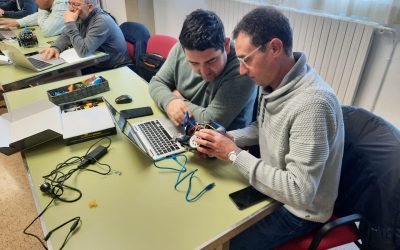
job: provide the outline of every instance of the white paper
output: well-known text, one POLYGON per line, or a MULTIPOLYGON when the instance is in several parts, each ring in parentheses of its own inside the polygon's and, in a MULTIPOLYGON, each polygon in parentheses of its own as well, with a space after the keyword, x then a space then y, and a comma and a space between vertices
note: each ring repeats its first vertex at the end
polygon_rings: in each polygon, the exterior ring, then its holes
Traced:
POLYGON ((8 56, 4 55, 0 55, 0 65, 6 65, 11 64, 11 62, 8 56))
POLYGON ((73 137, 106 129, 114 127, 114 123, 108 110, 105 105, 100 105, 102 106, 98 106, 86 109, 64 113, 62 111, 63 137, 64 139, 73 137))
POLYGON ((96 57, 94 56, 96 55, 91 55, 84 57, 79 57, 79 56, 74 48, 71 48, 66 50, 61 53, 60 52, 60 57, 68 63, 74 63, 86 60, 90 58, 96 57))
MULTIPOLYGON (((26 138, 49 129, 61 134, 62 134, 62 128, 60 116, 60 108, 47 100, 44 100, 16 110, 1 116, 0 128, 3 129, 8 124, 9 129, 7 134, 1 137, 1 147, 8 147, 12 143, 26 138)), ((0 130, 3 132, 7 130, 0 130)))

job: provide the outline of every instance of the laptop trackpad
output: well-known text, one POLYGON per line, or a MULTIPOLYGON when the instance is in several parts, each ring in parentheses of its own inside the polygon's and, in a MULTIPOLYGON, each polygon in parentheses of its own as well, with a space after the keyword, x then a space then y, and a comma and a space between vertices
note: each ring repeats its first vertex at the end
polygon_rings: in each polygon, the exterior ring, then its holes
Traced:
POLYGON ((66 62, 61 58, 55 58, 47 60, 42 58, 43 57, 39 54, 35 54, 35 55, 29 57, 32 58, 42 61, 43 61, 50 64, 55 65, 60 64, 66 62))
POLYGON ((169 133, 171 133, 172 138, 176 138, 182 136, 180 135, 184 134, 184 130, 182 126, 176 127, 168 118, 164 117, 160 118, 158 118, 158 119, 166 129, 169 133))

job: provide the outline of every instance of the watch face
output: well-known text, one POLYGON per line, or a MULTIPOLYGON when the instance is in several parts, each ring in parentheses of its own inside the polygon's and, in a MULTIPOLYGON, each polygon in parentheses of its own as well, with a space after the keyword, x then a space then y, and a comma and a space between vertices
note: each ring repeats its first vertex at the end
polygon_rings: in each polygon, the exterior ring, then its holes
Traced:
POLYGON ((198 138, 194 135, 190 138, 189 143, 190 147, 194 149, 200 146, 200 145, 195 142, 195 140, 198 138))
POLYGON ((233 151, 229 153, 228 156, 229 160, 233 162, 236 160, 237 156, 235 153, 235 151, 233 151))

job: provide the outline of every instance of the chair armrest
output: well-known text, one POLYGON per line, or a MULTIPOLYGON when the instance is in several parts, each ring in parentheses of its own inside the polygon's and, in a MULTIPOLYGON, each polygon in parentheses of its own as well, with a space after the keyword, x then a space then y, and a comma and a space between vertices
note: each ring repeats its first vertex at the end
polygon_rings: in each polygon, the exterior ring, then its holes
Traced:
POLYGON ((346 224, 350 224, 362 220, 362 215, 358 214, 352 214, 347 216, 338 218, 325 224, 321 229, 317 231, 310 245, 309 250, 315 250, 317 249, 319 244, 323 237, 329 233, 332 230, 338 227, 346 224))

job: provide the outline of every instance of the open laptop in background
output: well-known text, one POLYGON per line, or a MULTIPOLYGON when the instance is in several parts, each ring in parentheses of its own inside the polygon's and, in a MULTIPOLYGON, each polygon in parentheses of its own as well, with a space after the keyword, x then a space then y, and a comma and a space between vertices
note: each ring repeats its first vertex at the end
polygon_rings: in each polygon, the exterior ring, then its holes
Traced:
POLYGON ((17 38, 14 32, 9 28, 4 27, 0 27, 0 41, 7 40, 15 39, 17 38))
POLYGON ((110 103, 105 100, 105 102, 115 122, 122 132, 122 133, 126 135, 131 142, 135 145, 143 152, 151 158, 156 161, 168 156, 186 151, 186 149, 174 139, 183 133, 183 128, 181 131, 167 118, 161 118, 145 121, 133 123, 129 123, 110 103))
POLYGON ((5 43, 0 43, 0 50, 7 56, 11 59, 14 64, 37 71, 42 71, 47 69, 61 64, 66 62, 64 60, 60 58, 56 59, 52 59, 48 60, 42 59, 40 54, 39 53, 31 56, 27 56, 21 51, 19 49, 12 45, 5 43))

